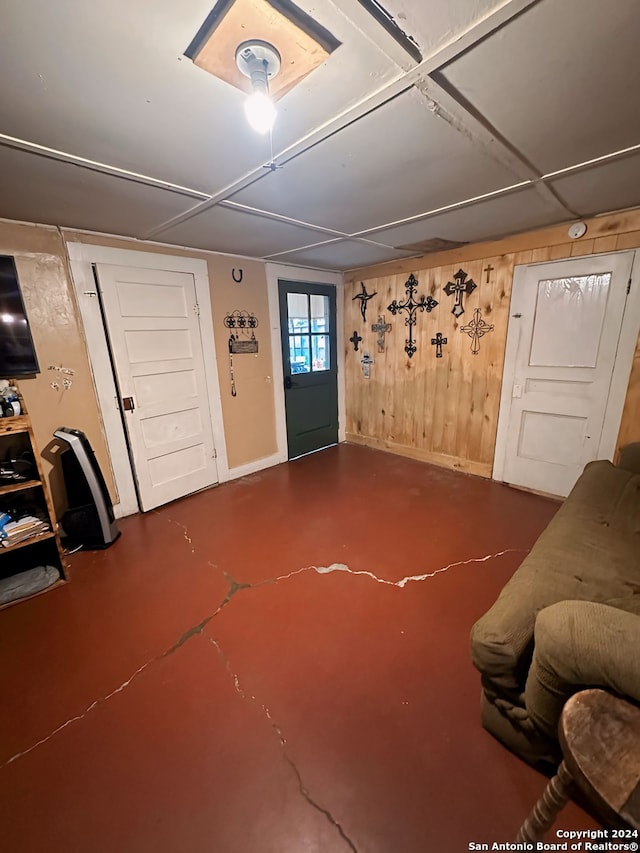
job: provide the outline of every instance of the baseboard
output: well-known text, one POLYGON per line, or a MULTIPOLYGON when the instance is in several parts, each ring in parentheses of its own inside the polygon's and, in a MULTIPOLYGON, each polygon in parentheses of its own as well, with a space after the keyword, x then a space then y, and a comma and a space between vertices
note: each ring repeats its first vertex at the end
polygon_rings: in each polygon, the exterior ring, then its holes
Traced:
POLYGON ((347 442, 398 454, 405 457, 474 475, 491 479, 492 469, 491 463, 482 463, 445 454, 428 451, 419 448, 407 446, 390 441, 351 433, 346 433, 347 442))
POLYGON ((286 457, 282 459, 281 454, 277 453, 270 456, 255 460, 240 466, 229 468, 225 476, 220 476, 220 482, 225 482, 246 476, 287 461, 286 457))

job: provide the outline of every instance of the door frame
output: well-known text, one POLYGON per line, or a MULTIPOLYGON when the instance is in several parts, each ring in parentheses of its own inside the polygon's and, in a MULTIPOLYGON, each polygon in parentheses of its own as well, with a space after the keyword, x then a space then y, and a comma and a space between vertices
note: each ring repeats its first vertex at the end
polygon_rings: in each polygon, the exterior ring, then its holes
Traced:
POLYGON ((282 357, 281 336, 278 284, 279 280, 296 281, 306 284, 322 284, 336 287, 336 337, 337 359, 338 411, 338 442, 344 442, 346 434, 345 367, 344 338, 344 286, 342 273, 301 268, 282 264, 266 263, 266 270, 274 381, 274 401, 277 449, 277 459, 279 463, 288 461, 288 454, 284 384, 284 373, 282 357))
MULTIPOLYGON (((598 447, 598 458, 613 460, 615 452, 634 355, 640 331, 640 264, 638 260, 639 252, 632 249, 619 252, 596 253, 589 255, 580 255, 536 263, 514 266, 511 298, 517 286, 523 286, 529 269, 556 263, 563 263, 624 254, 632 255, 631 265, 630 288, 626 301, 607 401, 603 426, 598 447)), ((519 332, 522 326, 509 317, 495 449, 492 479, 503 481, 513 385, 515 376, 516 357, 520 339, 519 332)))
POLYGON ((107 343, 107 337, 96 293, 92 264, 105 264, 190 273, 194 276, 196 296, 200 310, 200 327, 205 374, 219 482, 230 480, 222 416, 222 409, 216 355, 207 264, 205 260, 74 242, 66 243, 76 300, 80 312, 96 395, 102 420, 117 495, 114 504, 114 513, 118 518, 140 512, 126 436, 117 400, 117 393, 107 343))

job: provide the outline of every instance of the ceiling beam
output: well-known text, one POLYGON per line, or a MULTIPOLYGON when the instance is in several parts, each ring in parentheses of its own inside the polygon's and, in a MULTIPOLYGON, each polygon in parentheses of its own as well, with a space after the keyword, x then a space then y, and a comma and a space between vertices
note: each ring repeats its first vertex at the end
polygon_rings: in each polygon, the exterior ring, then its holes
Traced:
POLYGON ((210 198, 210 194, 179 185, 157 178, 88 159, 80 156, 0 133, 0 146, 11 148, 40 156, 101 173, 157 188, 164 189, 182 195, 201 200, 206 200, 210 198))
MULTIPOLYGON (((371 113, 422 81, 426 80, 428 76, 540 1, 536 0, 503 0, 505 1, 444 44, 431 52, 422 62, 408 70, 398 74, 395 78, 328 121, 316 127, 310 132, 276 154, 274 161, 282 165, 371 113)), ((204 203, 155 227, 142 236, 146 239, 150 239, 229 198, 267 175, 266 170, 260 165, 211 195, 204 203)), ((400 50, 399 45, 378 24, 373 35, 368 31, 363 33, 373 40, 377 32, 377 41, 383 52, 400 50), (380 40, 380 34, 386 34, 385 40, 380 40)), ((365 11, 358 0, 346 0, 340 3, 339 10, 349 20, 359 20, 365 11)), ((376 22, 368 15, 369 27, 376 22)))
POLYGON ((328 0, 336 14, 340 15, 348 25, 356 28, 361 35, 371 43, 372 48, 383 53, 405 73, 415 67, 423 58, 418 51, 410 54, 401 43, 394 37, 390 30, 378 21, 367 8, 366 0, 364 4, 358 0, 328 0))
POLYGON ((512 194, 533 187, 533 182, 527 180, 476 196, 446 205, 418 214, 369 228, 349 235, 354 238, 359 237, 365 237, 370 234, 412 223, 424 221, 438 215, 467 207, 489 200, 512 194))
POLYGON ((230 209, 240 212, 292 225, 325 234, 341 238, 349 236, 345 232, 317 225, 313 225, 304 221, 284 215, 267 211, 247 205, 229 200, 221 201, 219 206, 223 208, 230 209))
POLYGON ((268 260, 275 259, 281 256, 289 255, 315 248, 347 242, 351 242, 363 245, 372 246, 386 250, 393 249, 402 254, 404 259, 409 259, 412 257, 419 256, 423 253, 400 249, 377 241, 344 235, 345 236, 329 240, 327 240, 305 245, 292 249, 283 250, 263 256, 264 259, 268 260))
POLYGON ((636 154, 640 152, 640 143, 632 146, 612 152, 608 154, 604 155, 548 173, 542 176, 542 180, 551 180, 559 177, 589 169, 602 164, 636 154))
POLYGON ((389 12, 376 0, 357 0, 360 4, 377 22, 409 55, 415 62, 420 62, 423 58, 417 42, 402 29, 389 12))
POLYGON ((523 154, 500 135, 483 116, 477 113, 467 105, 464 98, 454 88, 443 86, 435 76, 430 76, 417 83, 416 87, 430 102, 429 107, 435 115, 447 122, 450 126, 468 139, 489 157, 523 180, 533 181, 535 190, 549 204, 554 208, 562 219, 574 217, 578 215, 562 201, 551 188, 542 181, 542 172, 534 167, 523 154))

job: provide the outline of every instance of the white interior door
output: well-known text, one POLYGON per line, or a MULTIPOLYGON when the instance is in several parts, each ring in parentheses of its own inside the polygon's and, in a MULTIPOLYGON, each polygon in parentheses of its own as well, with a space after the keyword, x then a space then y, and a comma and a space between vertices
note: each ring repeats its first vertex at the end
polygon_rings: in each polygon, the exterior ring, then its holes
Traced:
POLYGON ((218 478, 199 324, 199 315, 193 274, 188 273, 102 264, 97 264, 96 269, 107 328, 141 505, 145 511, 218 482, 218 478))
POLYGON ((601 439, 624 312, 634 253, 626 252, 529 266, 514 279, 496 457, 496 476, 506 482, 560 496, 567 496, 587 462, 610 455, 614 448, 602 448, 601 439))

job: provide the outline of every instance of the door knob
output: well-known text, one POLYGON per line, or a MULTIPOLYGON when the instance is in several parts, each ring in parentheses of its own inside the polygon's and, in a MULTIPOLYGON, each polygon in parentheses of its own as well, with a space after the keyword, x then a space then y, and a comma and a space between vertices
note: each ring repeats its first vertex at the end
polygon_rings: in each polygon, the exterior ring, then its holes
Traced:
POLYGON ((129 396, 122 399, 123 409, 126 411, 133 411, 135 408, 133 397, 129 396))

